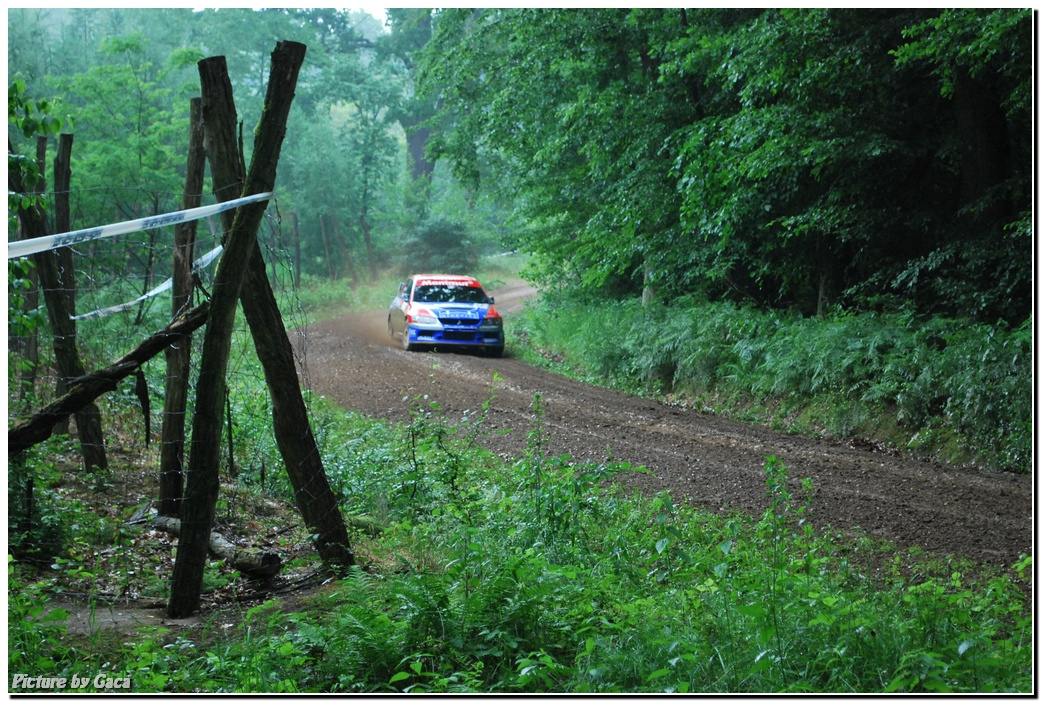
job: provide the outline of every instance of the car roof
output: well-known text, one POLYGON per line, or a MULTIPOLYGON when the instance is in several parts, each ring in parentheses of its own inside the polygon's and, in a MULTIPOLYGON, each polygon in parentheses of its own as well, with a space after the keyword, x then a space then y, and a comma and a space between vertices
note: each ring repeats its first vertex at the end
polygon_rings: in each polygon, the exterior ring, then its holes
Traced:
POLYGON ((469 287, 481 287, 479 282, 474 278, 467 276, 436 274, 422 274, 412 276, 416 286, 431 285, 449 285, 469 287))

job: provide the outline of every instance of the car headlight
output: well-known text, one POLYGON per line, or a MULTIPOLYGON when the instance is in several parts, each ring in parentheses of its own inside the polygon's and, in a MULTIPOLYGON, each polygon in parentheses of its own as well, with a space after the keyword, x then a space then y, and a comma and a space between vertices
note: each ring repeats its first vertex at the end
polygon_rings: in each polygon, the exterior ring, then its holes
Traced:
POLYGON ((503 325, 503 320, 501 316, 497 311, 493 305, 489 305, 481 325, 483 328, 492 327, 497 329, 501 329, 503 325))
POLYGON ((441 326, 439 320, 428 310, 420 308, 409 314, 406 318, 407 323, 423 326, 441 326))

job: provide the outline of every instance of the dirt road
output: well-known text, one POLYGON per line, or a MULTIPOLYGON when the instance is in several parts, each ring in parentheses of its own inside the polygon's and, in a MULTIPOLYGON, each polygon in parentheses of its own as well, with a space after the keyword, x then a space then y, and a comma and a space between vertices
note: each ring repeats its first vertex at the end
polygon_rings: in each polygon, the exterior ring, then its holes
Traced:
MULTIPOLYGON (((409 421, 409 405, 401 399, 426 393, 440 404, 449 418, 461 418, 464 410, 476 411, 494 394, 485 427, 491 430, 482 443, 500 454, 516 455, 524 451, 532 415, 531 404, 536 392, 543 398, 544 426, 550 439, 546 451, 592 462, 608 458, 646 466, 653 475, 628 476, 622 481, 648 494, 669 488, 674 500, 721 512, 734 507, 757 515, 766 508, 763 457, 774 454, 788 466, 791 492, 798 493, 800 478, 811 477, 814 490, 810 521, 848 531, 856 527, 905 547, 916 545, 931 552, 966 556, 981 561, 1009 566, 1022 553, 1032 554, 1032 477, 903 458, 829 440, 793 436, 760 427, 747 426, 572 381, 509 358, 495 359, 458 352, 409 353, 387 337, 385 312, 352 315, 297 330, 296 344, 304 364, 304 378, 315 391, 350 409, 399 422, 409 421)), ((509 327, 509 314, 528 293, 521 287, 492 291, 509 327)))

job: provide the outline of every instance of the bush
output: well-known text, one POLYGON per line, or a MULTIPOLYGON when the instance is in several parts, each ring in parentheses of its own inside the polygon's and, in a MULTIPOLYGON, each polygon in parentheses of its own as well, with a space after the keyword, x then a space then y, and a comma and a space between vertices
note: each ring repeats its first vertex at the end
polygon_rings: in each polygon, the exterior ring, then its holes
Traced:
POLYGON ((739 307, 729 302, 708 303, 686 298, 643 306, 637 301, 592 301, 548 296, 521 327, 535 345, 563 355, 586 377, 616 384, 625 389, 684 395, 688 397, 727 396, 781 401, 795 411, 827 400, 837 423, 829 429, 842 434, 858 431, 874 412, 851 411, 850 407, 863 406, 894 414, 915 448, 938 450, 940 436, 953 435, 963 451, 999 468, 1029 471, 1031 424, 1030 386, 1031 322, 1015 329, 941 317, 922 318, 908 313, 842 313, 826 318, 806 318, 739 307))
POLYGON ((470 274, 476 269, 479 255, 479 247, 469 237, 463 224, 455 220, 443 217, 434 217, 422 223, 416 230, 413 235, 404 242, 403 250, 402 267, 410 273, 421 272, 457 274, 470 274))
MULTIPOLYGON (((48 485, 57 479, 58 470, 54 465, 39 458, 40 449, 34 449, 10 460, 8 464, 8 520, 9 552, 21 561, 31 562, 46 566, 62 553, 69 539, 69 531, 61 510, 61 499, 48 485)), ((53 446, 56 440, 52 440, 48 445, 53 446)))

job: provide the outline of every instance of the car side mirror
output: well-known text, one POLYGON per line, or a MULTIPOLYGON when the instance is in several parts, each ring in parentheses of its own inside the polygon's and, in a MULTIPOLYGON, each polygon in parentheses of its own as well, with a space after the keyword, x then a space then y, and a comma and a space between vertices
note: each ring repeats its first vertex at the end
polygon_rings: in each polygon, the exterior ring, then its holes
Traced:
POLYGON ((494 305, 495 301, 494 297, 493 296, 489 296, 489 304, 490 304, 494 305))

